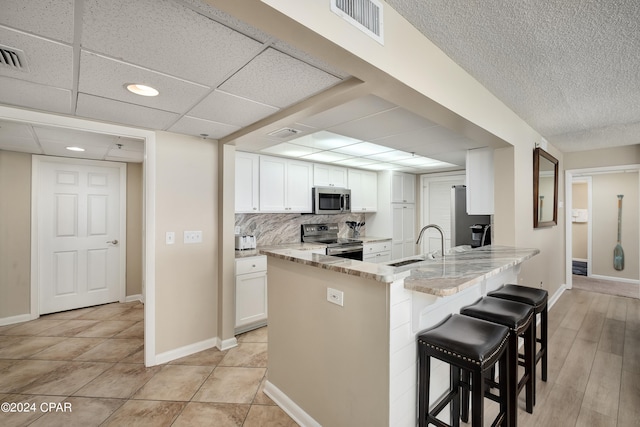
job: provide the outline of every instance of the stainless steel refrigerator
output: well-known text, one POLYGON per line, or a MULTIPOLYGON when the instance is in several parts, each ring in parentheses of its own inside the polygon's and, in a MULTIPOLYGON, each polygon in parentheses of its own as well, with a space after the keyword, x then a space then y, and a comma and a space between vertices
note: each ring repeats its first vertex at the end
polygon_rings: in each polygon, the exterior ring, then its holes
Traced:
POLYGON ((472 226, 477 225, 483 225, 483 230, 488 234, 489 240, 485 239, 484 242, 486 244, 490 243, 491 230, 487 227, 491 224, 491 215, 468 215, 466 208, 466 185, 457 185, 452 187, 451 192, 451 247, 463 245, 470 245, 475 247, 480 246, 480 241, 477 237, 477 233, 472 230, 472 226))

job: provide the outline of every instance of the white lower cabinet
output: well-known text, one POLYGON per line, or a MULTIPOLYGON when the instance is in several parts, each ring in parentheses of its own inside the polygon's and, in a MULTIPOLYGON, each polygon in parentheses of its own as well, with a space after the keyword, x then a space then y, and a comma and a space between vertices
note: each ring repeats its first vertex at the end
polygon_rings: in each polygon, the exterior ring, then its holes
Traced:
POLYGON ((248 331, 263 326, 267 324, 267 263, 266 256, 258 256, 254 257, 236 259, 236 273, 235 288, 236 310, 235 332, 236 334, 248 331))
POLYGON ((388 262, 391 261, 391 239, 379 242, 364 243, 363 248, 363 261, 367 262, 378 263, 388 262))

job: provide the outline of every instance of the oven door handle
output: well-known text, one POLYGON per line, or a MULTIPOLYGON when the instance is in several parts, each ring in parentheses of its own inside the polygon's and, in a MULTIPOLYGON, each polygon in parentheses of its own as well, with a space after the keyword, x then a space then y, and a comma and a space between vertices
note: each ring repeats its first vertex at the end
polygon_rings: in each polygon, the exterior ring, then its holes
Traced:
POLYGON ((359 252, 363 251, 363 246, 350 246, 348 247, 332 247, 327 249, 327 255, 342 254, 346 253, 359 252))

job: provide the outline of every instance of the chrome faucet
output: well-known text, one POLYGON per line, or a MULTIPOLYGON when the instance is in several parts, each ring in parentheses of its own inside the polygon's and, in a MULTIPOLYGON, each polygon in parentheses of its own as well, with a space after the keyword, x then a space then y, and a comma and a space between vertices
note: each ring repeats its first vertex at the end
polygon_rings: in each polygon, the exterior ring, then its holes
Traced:
POLYGON ((444 259, 445 254, 444 249, 444 233, 441 227, 435 224, 430 224, 423 227, 420 232, 416 244, 417 245, 419 244, 422 237, 423 233, 426 229, 433 228, 434 228, 439 231, 439 232, 441 236, 441 252, 444 259))

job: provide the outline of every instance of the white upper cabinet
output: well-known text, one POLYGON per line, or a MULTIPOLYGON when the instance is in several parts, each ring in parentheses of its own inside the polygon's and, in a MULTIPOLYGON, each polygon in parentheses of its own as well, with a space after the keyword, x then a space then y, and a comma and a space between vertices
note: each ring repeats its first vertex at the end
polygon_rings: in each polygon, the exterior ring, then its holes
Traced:
POLYGON ((347 175, 347 168, 340 167, 326 164, 313 164, 313 186, 338 187, 348 188, 347 175))
POLYGON ((377 211, 377 173, 375 172, 356 169, 348 169, 348 185, 351 190, 351 212, 373 212, 377 211))
POLYGON ((255 213, 259 211, 259 155, 251 153, 240 152, 236 152, 235 183, 235 212, 240 213, 255 213))
POLYGON ((466 199, 467 213, 470 215, 487 215, 494 214, 494 180, 493 149, 489 148, 481 148, 467 151, 466 162, 466 171, 467 201, 466 199))
POLYGON ((412 174, 397 172, 391 172, 391 203, 415 203, 415 187, 416 177, 412 174))
POLYGON ((312 200, 311 191, 313 179, 313 164, 311 163, 266 156, 260 156, 260 174, 259 184, 260 192, 259 196, 261 212, 304 213, 310 213, 312 209, 312 200))

